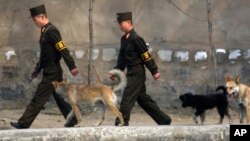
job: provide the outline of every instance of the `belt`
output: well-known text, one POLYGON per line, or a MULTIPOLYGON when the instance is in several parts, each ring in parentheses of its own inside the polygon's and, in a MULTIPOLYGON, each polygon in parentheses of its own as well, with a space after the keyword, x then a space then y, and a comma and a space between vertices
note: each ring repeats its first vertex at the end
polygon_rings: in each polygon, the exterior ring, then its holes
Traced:
POLYGON ((127 68, 130 69, 135 68, 139 68, 143 67, 143 64, 137 64, 133 65, 127 65, 127 68))
POLYGON ((48 62, 43 64, 42 62, 42 68, 43 68, 54 65, 60 65, 60 64, 59 60, 58 62, 48 62))

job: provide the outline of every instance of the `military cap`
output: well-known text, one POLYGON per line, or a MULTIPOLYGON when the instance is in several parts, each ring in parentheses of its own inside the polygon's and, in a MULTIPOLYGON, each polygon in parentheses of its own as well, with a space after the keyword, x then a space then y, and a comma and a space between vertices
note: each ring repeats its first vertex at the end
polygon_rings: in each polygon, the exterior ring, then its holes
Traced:
POLYGON ((44 5, 39 5, 41 6, 34 7, 29 9, 31 13, 31 17, 34 17, 41 14, 46 14, 46 10, 44 5))
POLYGON ((128 21, 132 21, 132 12, 124 12, 122 13, 117 13, 116 16, 118 22, 126 21, 130 20, 128 21))

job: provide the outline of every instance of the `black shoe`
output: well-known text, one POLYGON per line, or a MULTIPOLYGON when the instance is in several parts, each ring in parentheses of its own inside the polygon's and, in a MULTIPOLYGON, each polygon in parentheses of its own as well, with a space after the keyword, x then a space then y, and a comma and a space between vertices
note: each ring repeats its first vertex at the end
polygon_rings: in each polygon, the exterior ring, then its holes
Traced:
MULTIPOLYGON (((115 126, 119 126, 120 122, 121 121, 117 118, 115 122, 115 126)), ((125 121, 124 125, 121 126, 129 126, 129 123, 125 121)))
POLYGON ((70 120, 71 121, 67 123, 63 126, 66 127, 73 127, 77 124, 77 120, 75 116, 70 120))
POLYGON ((170 125, 172 121, 172 120, 169 116, 167 120, 166 119, 166 124, 164 125, 170 125))
POLYGON ((169 117, 164 120, 166 121, 162 121, 161 123, 158 123, 158 125, 170 125, 172 121, 173 120, 169 117))
POLYGON ((11 120, 10 125, 17 129, 27 129, 29 127, 25 127, 17 122, 12 122, 11 120))

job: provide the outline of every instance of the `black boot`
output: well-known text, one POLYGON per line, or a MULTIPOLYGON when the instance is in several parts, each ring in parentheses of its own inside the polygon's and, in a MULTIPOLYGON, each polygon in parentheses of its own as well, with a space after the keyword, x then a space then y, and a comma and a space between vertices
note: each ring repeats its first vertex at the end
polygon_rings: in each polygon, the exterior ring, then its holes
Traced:
POLYGON ((167 114, 166 117, 163 121, 162 120, 159 124, 158 122, 158 125, 170 125, 172 121, 171 116, 170 118, 167 114))
MULTIPOLYGON (((121 123, 120 122, 119 118, 116 118, 115 122, 115 126, 117 126, 121 123)), ((124 125, 122 126, 129 126, 129 123, 125 121, 124 120, 124 125)))
POLYGON ((17 129, 27 129, 29 127, 26 127, 17 122, 12 122, 11 120, 10 125, 17 129))
POLYGON ((70 120, 70 121, 65 124, 64 127, 74 127, 77 123, 77 121, 76 116, 73 116, 70 120))

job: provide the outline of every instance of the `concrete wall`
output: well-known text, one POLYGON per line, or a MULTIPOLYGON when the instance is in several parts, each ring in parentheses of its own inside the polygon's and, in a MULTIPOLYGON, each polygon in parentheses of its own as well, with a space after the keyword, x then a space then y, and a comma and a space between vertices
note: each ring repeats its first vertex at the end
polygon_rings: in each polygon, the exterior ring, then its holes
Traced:
MULTIPOLYGON (((205 0, 191 0, 187 1, 179 0, 172 1, 186 12, 199 20, 195 20, 185 15, 179 11, 172 5, 165 0, 100 0, 94 2, 94 40, 95 44, 94 57, 94 65, 98 71, 98 75, 103 79, 105 73, 115 65, 119 46, 119 41, 122 34, 115 20, 115 13, 125 11, 133 11, 134 21, 134 25, 136 29, 150 44, 151 52, 157 63, 162 77, 160 81, 155 82, 147 71, 147 86, 148 92, 161 106, 166 107, 177 106, 175 101, 179 94, 189 91, 199 93, 209 92, 214 90, 214 72, 212 55, 208 43, 208 27, 206 21, 198 21, 206 18, 206 4, 205 0)), ((58 27, 65 42, 72 54, 81 73, 79 77, 75 78, 71 78, 68 69, 64 66, 65 76, 75 81, 85 83, 87 79, 88 45, 89 41, 88 30, 88 0, 24 0, 26 1, 14 0, 8 1, 4 0, 0 0, 0 78, 0 98, 4 100, 30 99, 40 79, 36 79, 31 84, 27 80, 38 59, 39 49, 38 41, 40 36, 39 29, 34 26, 28 8, 45 3, 50 20, 58 27)), ((250 2, 247 0, 236 1, 232 0, 225 0, 223 1, 212 1, 213 27, 213 36, 217 50, 218 64, 219 84, 224 84, 224 76, 228 73, 242 76, 242 83, 250 84, 248 73, 250 70, 249 64, 250 24, 249 10, 250 2)), ((97 81, 94 73, 93 75, 93 82, 97 81)))
POLYGON ((61 140, 80 141, 84 140, 85 141, 216 141, 229 141, 229 126, 215 126, 208 125, 206 126, 164 126, 152 127, 148 126, 140 127, 95 127, 73 128, 68 128, 40 129, 18 130, 6 130, 0 132, 0 141, 56 141, 61 140))
MULTIPOLYGON (((188 44, 193 43, 208 43, 207 25, 207 21, 197 21, 183 14, 165 0, 157 0, 153 1, 149 0, 139 0, 135 1, 131 0, 103 0, 94 2, 94 26, 95 44, 111 44, 118 43, 121 33, 115 21, 115 13, 125 11, 132 11, 134 18, 134 24, 138 32, 149 42, 163 42, 184 43, 188 44)), ((39 30, 33 25, 32 20, 28 18, 30 15, 28 8, 42 4, 46 5, 48 14, 51 21, 60 29, 65 41, 69 45, 77 45, 88 44, 89 40, 88 35, 88 0, 76 0, 72 1, 64 0, 27 0, 23 1, 15 0, 8 1, 4 0, 0 0, 1 6, 1 18, 0 31, 2 36, 0 38, 1 46, 23 44, 36 44, 39 36, 39 30)), ((230 47, 234 47, 232 43, 248 43, 250 34, 248 30, 249 28, 249 1, 247 0, 236 1, 232 0, 227 0, 223 1, 214 1, 212 4, 214 39, 216 43, 226 43, 230 44, 230 47)), ((176 0, 173 2, 186 12, 196 18, 203 20, 207 18, 206 7, 206 0, 192 0, 188 1, 176 0)))

